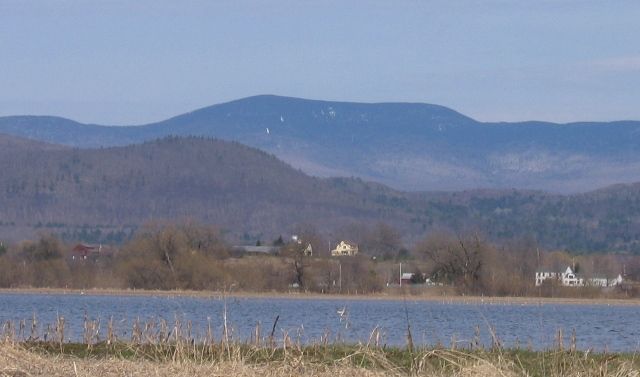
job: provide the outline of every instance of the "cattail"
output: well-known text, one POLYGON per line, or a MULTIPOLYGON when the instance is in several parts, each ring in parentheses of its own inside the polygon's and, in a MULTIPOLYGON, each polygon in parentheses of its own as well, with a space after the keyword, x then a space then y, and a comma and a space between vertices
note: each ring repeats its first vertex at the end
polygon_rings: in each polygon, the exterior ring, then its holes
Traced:
POLYGON ((259 347, 260 345, 261 333, 261 323, 258 321, 256 324, 254 331, 254 343, 256 347, 259 347))
POLYGON ((62 349, 62 347, 64 342, 65 332, 65 319, 62 315, 57 317, 56 329, 56 333, 59 344, 62 349))
POLYGON ((214 345, 213 344, 215 340, 213 334, 211 323, 211 317, 207 317, 207 327, 206 340, 206 344, 210 345, 214 345))
POLYGON ((115 343, 114 329, 113 322, 113 316, 111 316, 107 324, 107 345, 111 345, 115 343))
POLYGON ((563 344, 563 333, 562 328, 559 328, 557 332, 556 339, 557 350, 562 351, 564 347, 563 344))
POLYGON ((19 323, 19 336, 20 340, 24 341, 25 340, 25 336, 26 322, 23 318, 19 323))
POLYGON ((37 327, 38 322, 37 321, 35 312, 34 311, 32 315, 31 332, 29 340, 32 341, 34 341, 38 339, 39 338, 38 334, 37 327))
POLYGON ((472 344, 472 349, 476 349, 480 347, 481 343, 480 332, 480 326, 478 325, 475 326, 474 336, 472 344))

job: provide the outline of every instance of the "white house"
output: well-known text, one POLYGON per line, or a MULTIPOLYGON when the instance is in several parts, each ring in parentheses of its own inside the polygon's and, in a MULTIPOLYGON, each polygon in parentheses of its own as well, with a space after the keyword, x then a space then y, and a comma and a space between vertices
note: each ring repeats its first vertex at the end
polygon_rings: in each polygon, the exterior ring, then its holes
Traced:
POLYGON ((540 270, 536 272, 535 281, 535 286, 540 286, 545 280, 550 279, 558 280, 563 286, 572 286, 574 287, 587 286, 610 287, 618 285, 623 282, 621 274, 614 278, 596 277, 588 278, 586 279, 574 272, 570 267, 569 267, 563 272, 557 272, 540 270))
POLYGON ((563 285, 566 286, 583 286, 584 284, 584 280, 583 278, 578 276, 571 268, 572 267, 567 267, 567 268, 561 275, 561 280, 563 285))

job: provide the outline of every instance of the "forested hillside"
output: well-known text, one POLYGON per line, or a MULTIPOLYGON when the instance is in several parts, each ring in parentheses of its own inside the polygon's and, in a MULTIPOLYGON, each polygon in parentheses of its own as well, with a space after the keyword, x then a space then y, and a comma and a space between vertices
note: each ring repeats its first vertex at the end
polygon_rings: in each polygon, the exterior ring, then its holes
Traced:
POLYGON ((381 185, 350 178, 322 179, 308 176, 264 152, 235 143, 203 138, 168 138, 133 146, 92 149, 73 149, 1 136, 0 145, 10 146, 0 149, 0 239, 16 240, 32 237, 35 231, 49 231, 62 235, 65 239, 116 243, 124 240, 141 224, 157 220, 185 221, 191 219, 199 222, 218 225, 231 241, 244 242, 275 239, 278 235, 292 232, 301 225, 312 227, 330 239, 350 238, 358 242, 362 232, 357 231, 383 222, 395 230, 408 246, 433 231, 450 230, 457 232, 479 231, 496 242, 525 237, 533 238, 543 247, 582 251, 640 251, 640 184, 620 185, 587 193, 565 196, 533 191, 477 191, 418 193, 402 193, 381 185))
POLYGON ((383 218, 399 226, 406 223, 403 209, 388 205, 382 198, 401 196, 379 185, 366 185, 355 180, 342 179, 326 180, 310 177, 292 168, 266 153, 235 143, 196 138, 168 138, 159 141, 125 147, 98 149, 69 149, 51 150, 26 143, 24 149, 2 154, 0 182, 0 221, 11 226, 49 228, 65 231, 70 227, 129 229, 145 222, 164 219, 183 220, 194 219, 202 222, 219 224, 229 232, 256 237, 289 231, 295 224, 311 223, 328 230, 356 221, 368 222, 383 218))

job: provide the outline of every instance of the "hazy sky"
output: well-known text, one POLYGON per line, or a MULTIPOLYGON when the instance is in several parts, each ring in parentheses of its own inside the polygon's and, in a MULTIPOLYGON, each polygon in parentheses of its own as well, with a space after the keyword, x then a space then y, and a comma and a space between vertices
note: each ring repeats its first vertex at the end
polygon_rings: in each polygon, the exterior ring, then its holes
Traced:
POLYGON ((162 119, 208 105, 257 94, 276 94, 317 99, 372 102, 403 101, 435 103, 447 106, 480 120, 523 120, 534 119, 555 121, 640 119, 640 1, 352 1, 140 1, 50 1, 0 0, 0 115, 31 114, 52 114, 87 122, 107 124, 139 124, 162 119))

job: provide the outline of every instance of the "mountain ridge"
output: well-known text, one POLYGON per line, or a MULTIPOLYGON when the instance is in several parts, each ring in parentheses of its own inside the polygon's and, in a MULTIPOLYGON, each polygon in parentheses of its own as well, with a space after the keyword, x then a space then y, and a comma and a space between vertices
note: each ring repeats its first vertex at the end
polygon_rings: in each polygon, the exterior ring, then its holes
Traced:
POLYGON ((323 177, 339 175, 353 176, 380 182, 403 191, 459 190, 477 187, 535 189, 566 193, 588 191, 611 183, 640 181, 640 121, 550 123, 536 121, 516 122, 479 122, 456 111, 439 105, 415 103, 367 103, 312 100, 270 95, 260 95, 209 106, 154 123, 132 126, 112 126, 86 125, 63 118, 41 117, 0 117, 0 132, 43 141, 79 147, 97 147, 129 145, 173 135, 180 136, 207 136, 237 142, 269 152, 309 174, 323 177))

